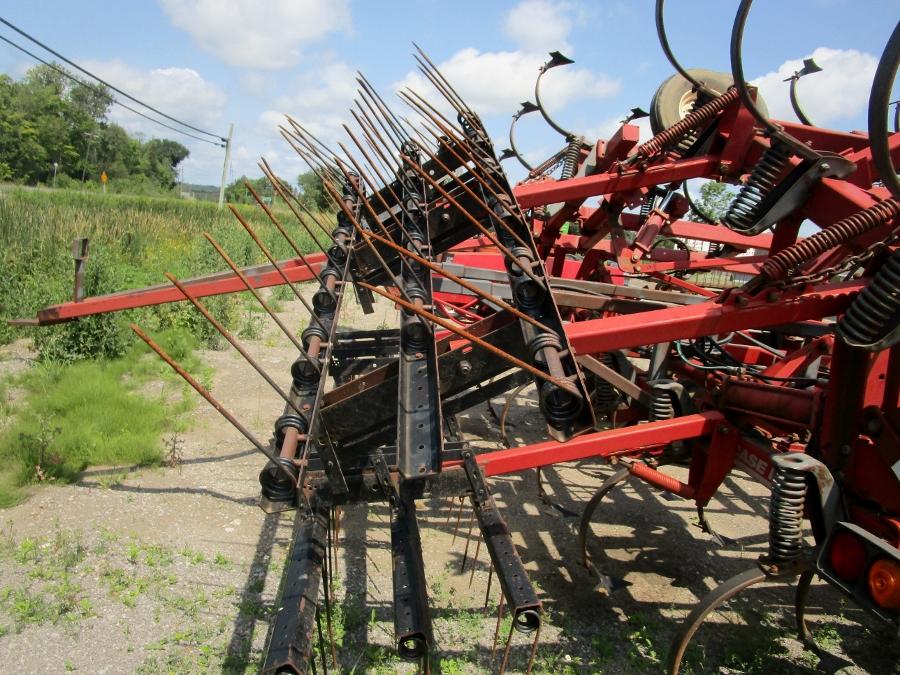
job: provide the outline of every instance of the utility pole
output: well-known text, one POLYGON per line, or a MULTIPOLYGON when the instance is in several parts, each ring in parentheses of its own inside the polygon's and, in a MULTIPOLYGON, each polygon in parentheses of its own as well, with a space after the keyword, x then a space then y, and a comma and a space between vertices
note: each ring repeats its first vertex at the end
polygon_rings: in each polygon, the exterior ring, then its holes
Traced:
POLYGON ((228 167, 230 159, 233 130, 233 122, 229 126, 228 136, 226 140, 224 161, 220 189, 218 204, 218 208, 221 209, 224 204, 224 196, 227 178, 228 167))

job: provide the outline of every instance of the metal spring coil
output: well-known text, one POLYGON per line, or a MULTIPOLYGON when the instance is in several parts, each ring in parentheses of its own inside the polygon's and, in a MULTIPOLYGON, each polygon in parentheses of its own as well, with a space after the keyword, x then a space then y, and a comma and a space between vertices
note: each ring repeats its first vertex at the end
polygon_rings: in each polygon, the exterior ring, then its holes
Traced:
POLYGON ((656 421, 670 419, 674 418, 675 412, 669 389, 664 386, 667 381, 658 380, 650 383, 650 406, 649 417, 650 421, 656 421))
POLYGON ((671 145, 679 143, 685 136, 701 125, 710 120, 730 104, 740 98, 737 88, 731 87, 726 92, 698 108, 676 123, 661 132, 636 149, 636 154, 643 159, 654 155, 671 145))
POLYGON ((578 166, 578 161, 580 157, 581 147, 580 140, 576 139, 569 142, 564 156, 561 175, 561 180, 566 180, 572 178, 576 173, 578 166))
POLYGON ((785 144, 773 141, 771 145, 762 155, 739 193, 731 203, 722 221, 728 228, 741 233, 752 233, 754 224, 759 220, 761 205, 768 194, 773 190, 788 164, 791 157, 791 149, 785 144))
POLYGON ((653 209, 656 195, 650 192, 641 204, 639 212, 639 223, 641 224, 645 223, 650 214, 653 209))
MULTIPOLYGON (((609 382, 597 376, 594 388, 593 397, 594 405, 599 412, 609 412, 615 407, 619 399, 618 391, 609 382)), ((615 359, 610 352, 600 353, 598 360, 611 369, 616 369, 615 359)))
POLYGON ((900 201, 893 199, 888 199, 845 218, 804 240, 796 243, 774 255, 762 265, 761 273, 772 281, 786 277, 790 271, 797 268, 805 262, 821 254, 869 231, 895 217, 900 216, 900 201))
POLYGON ((853 302, 838 323, 837 331, 840 337, 846 342, 854 346, 886 348, 892 345, 877 345, 887 336, 890 331, 895 329, 900 311, 900 250, 896 250, 880 269, 869 285, 865 288, 853 302))
POLYGON ((769 517, 769 556, 773 562, 787 562, 797 560, 800 556, 803 536, 802 524, 807 487, 804 472, 782 465, 775 461, 775 474, 773 478, 769 517))

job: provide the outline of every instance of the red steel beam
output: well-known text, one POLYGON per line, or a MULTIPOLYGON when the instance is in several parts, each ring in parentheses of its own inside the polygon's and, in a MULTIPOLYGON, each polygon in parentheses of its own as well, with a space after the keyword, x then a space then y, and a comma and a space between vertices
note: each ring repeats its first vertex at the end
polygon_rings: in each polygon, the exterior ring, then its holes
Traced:
POLYGON ((708 411, 702 413, 687 415, 676 418, 616 429, 612 429, 576 437, 565 443, 549 441, 521 447, 500 450, 477 455, 476 460, 486 476, 506 474, 547 465, 596 457, 609 457, 622 454, 629 454, 638 449, 662 446, 674 441, 701 437, 711 434, 719 424, 726 420, 719 411, 708 411))
POLYGON ((733 304, 719 304, 713 301, 649 311, 631 315, 623 315, 566 324, 566 334, 573 349, 579 354, 589 354, 658 343, 743 330, 765 328, 794 322, 819 319, 843 313, 857 294, 867 283, 855 280, 847 282, 816 287, 795 298, 773 298, 772 302, 762 299, 751 300, 743 307, 733 304))
POLYGON ((563 181, 550 180, 516 186, 513 192, 521 207, 526 208, 561 202, 580 200, 593 196, 617 192, 625 192, 662 183, 680 181, 691 178, 712 176, 718 172, 718 158, 714 156, 702 156, 700 157, 673 161, 639 170, 620 172, 614 170, 607 173, 575 178, 563 181))
MULTIPOLYGON (((37 325, 50 325, 86 316, 184 300, 182 293, 169 283, 140 289, 87 298, 79 302, 70 302, 48 307, 37 311, 37 325)), ((182 281, 195 297, 200 297, 242 291, 246 289, 238 277, 229 271, 182 281)), ((283 284, 284 280, 271 264, 241 268, 255 289, 283 284)), ((312 273, 298 258, 278 262, 280 268, 291 282, 301 282, 313 279, 312 273)), ((305 256, 312 267, 321 270, 326 260, 325 254, 319 253, 305 256)))

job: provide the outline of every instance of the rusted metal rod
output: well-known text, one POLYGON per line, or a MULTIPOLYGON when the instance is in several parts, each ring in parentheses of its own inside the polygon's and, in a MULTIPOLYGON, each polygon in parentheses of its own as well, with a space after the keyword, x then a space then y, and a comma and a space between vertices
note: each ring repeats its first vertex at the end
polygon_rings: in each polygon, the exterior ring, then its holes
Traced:
POLYGON ((539 278, 497 239, 497 237, 481 224, 478 220, 462 207, 456 199, 406 155, 401 155, 404 161, 423 178, 458 210, 463 215, 506 256, 521 269, 523 273, 536 283, 544 288, 545 282, 539 278))
POLYGON ((302 414, 301 410, 291 401, 288 395, 262 368, 251 356, 235 337, 214 317, 200 300, 193 296, 187 288, 172 274, 165 271, 164 275, 193 305, 239 353, 297 414, 302 414))
POLYGON ((320 285, 324 285, 318 272, 313 268, 299 248, 296 243, 276 217, 269 207, 265 203, 249 182, 245 180, 244 184, 251 194, 257 203, 263 210, 287 242, 320 285))
POLYGON ((492 295, 482 290, 458 276, 436 264, 398 245, 394 242, 378 235, 373 232, 364 232, 363 237, 371 237, 395 250, 400 254, 409 257, 433 271, 447 278, 498 307, 510 312, 519 318, 531 324, 535 327, 543 331, 554 333, 554 331, 540 322, 509 304, 500 298, 492 295))
POLYGON ((274 257, 259 237, 252 227, 240 214, 232 204, 228 204, 229 208, 247 232, 279 274, 290 289, 310 314, 312 319, 327 332, 327 328, 317 316, 314 310, 281 268, 274 257))
POLYGON ((215 239, 207 231, 202 234, 210 243, 226 263, 239 278, 247 289, 255 298, 293 344, 316 369, 320 370, 318 364, 311 360, 304 350, 302 345, 293 334, 275 314, 242 272, 215 239))
POLYGON ((463 329, 415 305, 365 282, 360 282, 360 285, 400 305, 409 311, 419 315, 428 320, 486 349, 497 356, 541 379, 561 388, 575 396, 581 399, 581 394, 571 381, 561 378, 555 378, 516 357, 501 350, 487 342, 463 329))
POLYGON ((140 338, 155 352, 179 375, 209 403, 237 430, 252 444, 275 465, 280 467, 285 474, 290 477, 291 482, 295 483, 296 477, 278 462, 276 457, 220 403, 198 382, 181 366, 146 334, 140 327, 133 323, 129 325, 133 332, 140 338))

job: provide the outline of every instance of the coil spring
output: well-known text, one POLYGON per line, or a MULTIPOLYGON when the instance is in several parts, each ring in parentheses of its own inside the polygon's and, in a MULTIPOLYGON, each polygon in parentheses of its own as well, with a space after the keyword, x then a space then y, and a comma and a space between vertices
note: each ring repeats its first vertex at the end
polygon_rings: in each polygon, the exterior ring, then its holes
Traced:
POLYGON ((900 250, 896 250, 881 268, 871 282, 853 302, 838 323, 837 333, 845 342, 854 346, 882 349, 892 346, 879 344, 896 329, 900 312, 900 250))
MULTIPOLYGON (((607 381, 598 377, 594 386, 593 397, 594 403, 597 410, 604 413, 611 411, 616 405, 619 399, 618 391, 607 381)), ((614 369, 616 365, 615 359, 611 353, 606 352, 600 354, 598 360, 609 368, 614 369)))
POLYGON ((900 216, 900 200, 888 199, 858 212, 775 254, 762 265, 761 273, 773 281, 786 277, 790 271, 797 268, 805 262, 821 254, 869 231, 895 217, 900 216))
POLYGON ((576 173, 581 150, 581 143, 579 139, 574 139, 569 142, 564 156, 561 175, 561 180, 571 179, 576 173))
POLYGON ((639 212, 639 223, 644 224, 654 208, 655 198, 655 193, 649 191, 645 199, 641 204, 639 212))
POLYGON ((656 421, 670 419, 674 418, 675 414, 674 406, 671 398, 670 391, 666 386, 669 380, 657 380, 650 383, 650 412, 649 417, 650 421, 656 421))
POLYGON ((802 538, 802 522, 807 488, 805 473, 780 462, 781 457, 777 454, 773 459, 775 474, 773 478, 769 517, 769 556, 773 562, 787 562, 797 560, 801 554, 802 538))
POLYGON ((663 149, 680 142, 689 133, 704 123, 710 120, 730 104, 738 99, 739 93, 736 88, 731 87, 726 92, 693 111, 685 117, 661 132, 636 149, 636 155, 642 158, 646 158, 655 155, 663 149))
POLYGON ((707 256, 711 258, 719 257, 720 254, 724 247, 724 245, 719 242, 711 242, 707 252, 707 256))
POLYGON ((775 187, 791 157, 791 149, 785 144, 773 140, 771 145, 762 155, 739 193, 731 203, 722 221, 728 228, 741 233, 753 233, 753 227, 759 219, 761 206, 765 198, 775 187))
POLYGON ((259 475, 259 480, 263 496, 274 502, 292 502, 295 494, 296 476, 298 475, 298 469, 290 459, 278 458, 278 463, 292 473, 295 477, 293 482, 278 467, 270 461, 263 469, 259 475))

